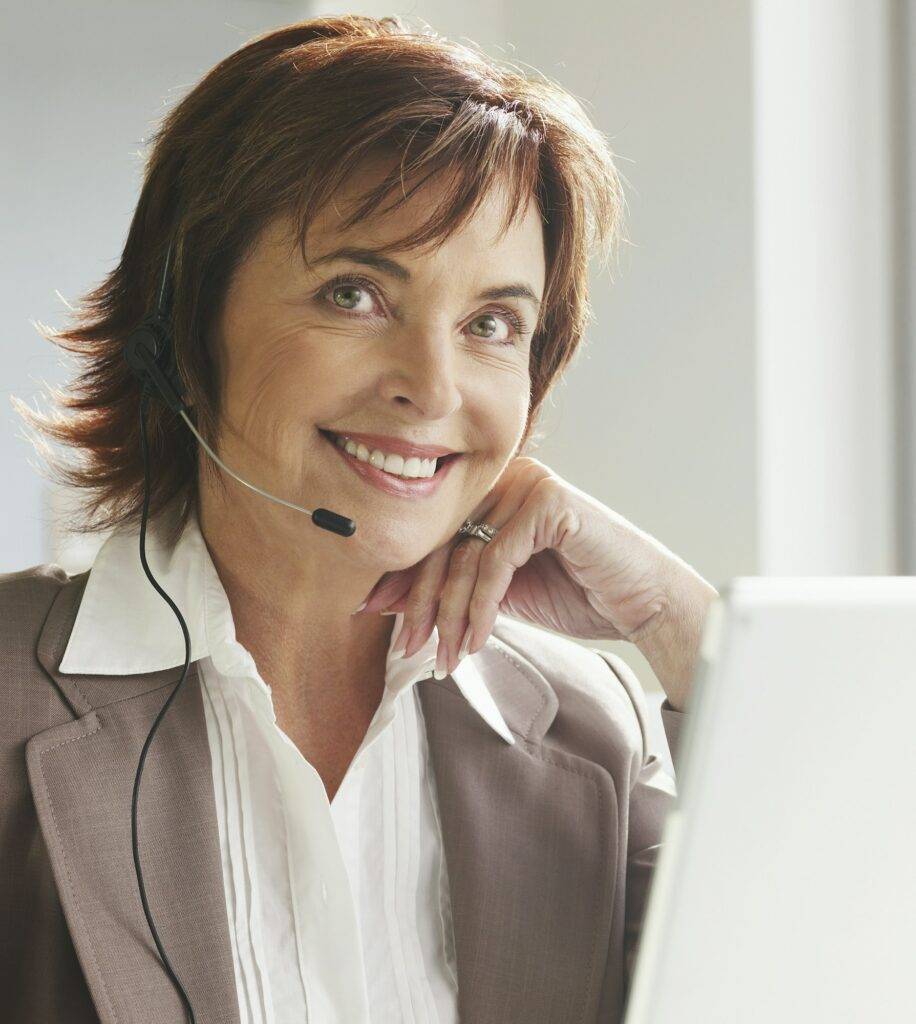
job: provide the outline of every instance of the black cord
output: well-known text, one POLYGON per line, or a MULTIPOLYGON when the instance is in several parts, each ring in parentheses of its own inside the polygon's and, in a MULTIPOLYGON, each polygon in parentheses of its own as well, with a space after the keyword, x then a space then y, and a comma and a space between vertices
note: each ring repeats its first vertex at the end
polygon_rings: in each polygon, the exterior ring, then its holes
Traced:
POLYGON ((178 990, 183 1001, 191 1024, 197 1023, 190 1001, 182 984, 169 962, 153 922, 146 895, 139 855, 137 832, 137 810, 140 781, 148 750, 155 732, 186 676, 190 661, 190 638, 186 622, 175 603, 154 578, 147 563, 145 548, 145 542, 150 496, 150 474, 148 444, 146 429, 146 416, 149 400, 149 390, 144 386, 140 402, 140 431, 144 470, 144 497, 140 529, 140 559, 145 573, 153 586, 171 608, 177 617, 183 633, 186 651, 184 665, 181 676, 153 724, 142 750, 134 784, 132 804, 132 835, 133 855, 142 904, 146 919, 165 969, 178 990))

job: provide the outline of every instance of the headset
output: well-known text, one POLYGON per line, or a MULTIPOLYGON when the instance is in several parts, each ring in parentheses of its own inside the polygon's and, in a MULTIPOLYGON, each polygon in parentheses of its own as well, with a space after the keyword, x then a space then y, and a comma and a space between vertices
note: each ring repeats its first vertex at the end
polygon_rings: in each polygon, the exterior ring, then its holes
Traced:
POLYGON ((181 996, 191 1024, 197 1024, 191 1003, 165 952, 152 919, 142 875, 137 836, 137 810, 140 781, 148 750, 156 730, 186 677, 190 662, 190 637, 186 622, 176 604, 155 579, 148 565, 145 546, 150 497, 149 445, 146 430, 147 412, 151 395, 159 398, 173 412, 182 418, 206 453, 227 473, 246 487, 270 500, 308 515, 316 526, 345 537, 354 535, 357 526, 352 519, 323 508, 310 510, 271 494, 244 479, 224 464, 200 434, 189 417, 172 342, 169 275, 174 243, 173 238, 166 253, 155 309, 145 316, 125 341, 124 354, 127 364, 141 385, 140 410, 140 434, 144 471, 144 496, 140 527, 139 550, 142 567, 151 584, 173 611, 181 628, 185 644, 185 659, 181 676, 156 718, 143 746, 135 778, 132 801, 132 843, 134 864, 144 913, 164 968, 181 996))

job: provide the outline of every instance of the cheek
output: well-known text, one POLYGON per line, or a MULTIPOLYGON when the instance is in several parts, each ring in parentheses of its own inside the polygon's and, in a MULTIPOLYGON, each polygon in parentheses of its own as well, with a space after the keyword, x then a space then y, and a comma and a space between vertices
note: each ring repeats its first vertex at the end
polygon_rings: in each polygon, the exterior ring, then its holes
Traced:
POLYGON ((483 398, 480 407, 489 426, 488 430, 501 454, 512 449, 516 445, 524 430, 527 418, 530 401, 530 383, 527 379, 521 380, 503 381, 501 387, 492 389, 483 398))
POLYGON ((263 414, 277 420, 302 422, 321 417, 322 410, 333 409, 348 389, 347 382, 327 359, 315 358, 311 353, 299 351, 265 358, 260 364, 250 384, 249 393, 252 401, 259 406, 263 414))

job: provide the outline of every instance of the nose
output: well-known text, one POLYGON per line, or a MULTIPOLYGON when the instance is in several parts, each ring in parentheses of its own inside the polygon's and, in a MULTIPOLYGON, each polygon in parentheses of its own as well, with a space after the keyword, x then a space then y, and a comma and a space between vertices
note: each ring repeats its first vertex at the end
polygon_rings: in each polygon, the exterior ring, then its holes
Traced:
POLYGON ((383 372, 381 388, 384 399, 414 406, 427 419, 443 419, 461 407, 462 399, 458 378, 460 357, 446 331, 432 327, 421 330, 405 331, 399 340, 389 347, 389 360, 383 372))

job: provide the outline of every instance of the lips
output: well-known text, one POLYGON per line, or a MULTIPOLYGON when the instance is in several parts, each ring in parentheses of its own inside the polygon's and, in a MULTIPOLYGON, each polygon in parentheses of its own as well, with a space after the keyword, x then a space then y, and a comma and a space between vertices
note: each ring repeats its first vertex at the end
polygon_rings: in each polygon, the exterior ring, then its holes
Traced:
POLYGON ((414 498, 425 498, 435 494, 449 474, 454 464, 463 457, 463 453, 452 453, 437 460, 436 470, 431 477, 410 479, 387 473, 368 462, 363 462, 346 452, 336 441, 333 432, 317 428, 340 459, 355 473, 373 486, 394 496, 414 498))

